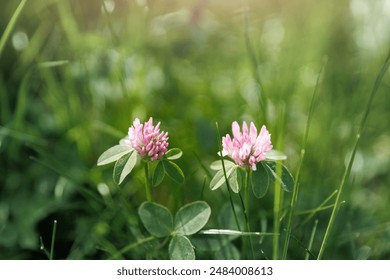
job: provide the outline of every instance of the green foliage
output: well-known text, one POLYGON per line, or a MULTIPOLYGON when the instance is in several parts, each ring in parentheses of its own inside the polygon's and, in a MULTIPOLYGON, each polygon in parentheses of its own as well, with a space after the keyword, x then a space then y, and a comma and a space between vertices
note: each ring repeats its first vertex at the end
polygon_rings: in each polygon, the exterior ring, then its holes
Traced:
POLYGON ((185 205, 184 207, 180 208, 175 217, 175 233, 179 235, 191 235, 197 232, 204 227, 208 220, 212 211, 206 202, 199 201, 195 202, 185 205))
MULTIPOLYGON (((127 145, 123 145, 119 144, 112 147, 107 150, 98 158, 97 163, 98 166, 105 165, 116 161, 114 168, 113 176, 114 183, 121 184, 124 180, 132 171, 136 164, 139 157, 137 152, 131 147, 127 145)), ((185 178, 183 172, 179 166, 171 161, 178 159, 182 156, 182 150, 175 148, 168 151, 163 159, 159 159, 153 171, 152 178, 152 185, 157 186, 161 184, 166 174, 174 181, 179 184, 183 184, 185 178)), ((144 162, 144 164, 149 164, 148 162, 144 162)))
POLYGON ((163 237, 171 235, 173 231, 173 218, 169 210, 162 206, 155 203, 148 202, 144 202, 139 208, 138 213, 142 222, 149 233, 157 237, 163 237))
POLYGON ((253 192, 256 198, 261 198, 265 196, 269 187, 271 180, 268 172, 267 171, 265 166, 261 163, 257 165, 257 169, 254 173, 253 171, 252 174, 250 182, 252 189, 253 192))
POLYGON ((234 166, 231 173, 228 177, 228 179, 230 187, 234 193, 238 193, 239 192, 241 187, 244 186, 245 182, 246 172, 244 169, 239 166, 234 166))
MULTIPOLYGON (((210 190, 215 190, 226 184, 225 175, 229 183, 231 190, 235 193, 239 193, 241 187, 245 185, 246 172, 248 173, 250 186, 256 198, 261 198, 265 196, 269 186, 275 180, 279 182, 284 190, 288 192, 292 191, 294 184, 294 180, 291 174, 285 165, 284 167, 281 163, 282 171, 280 177, 276 172, 276 164, 280 164, 269 161, 264 161, 258 164, 257 165, 257 170, 253 171, 247 171, 243 168, 229 161, 224 160, 225 168, 225 173, 221 163, 213 162, 210 167, 217 172, 211 180, 210 185, 210 190)), ((285 159, 282 155, 277 157, 281 159, 285 159)))
MULTIPOLYGON (((210 186, 211 190, 215 190, 219 188, 224 185, 226 181, 225 176, 224 170, 223 169, 220 169, 214 176, 211 181, 210 184, 210 186)), ((234 170, 236 169, 236 166, 233 164, 229 164, 227 168, 225 165, 226 174, 226 178, 227 176, 228 180, 234 170)), ((222 168, 222 166, 220 167, 222 168)))
POLYGON ((113 176, 114 182, 118 183, 116 184, 121 184, 128 174, 130 174, 134 167, 137 161, 137 154, 134 150, 118 159, 114 167, 113 176))
POLYGON ((183 184, 185 179, 184 173, 180 167, 172 161, 178 159, 182 156, 183 152, 178 148, 172 148, 166 152, 162 160, 158 160, 158 162, 153 171, 152 178, 152 185, 157 186, 161 184, 166 174, 170 178, 175 182, 179 184, 183 184))
POLYGON ((110 148, 106 151, 98 158, 97 163, 98 166, 108 164, 118 160, 125 155, 133 151, 133 149, 131 147, 122 145, 117 145, 110 148))
POLYGON ((0 57, 1 57, 6 43, 8 40, 16 24, 16 22, 22 11, 25 5, 27 0, 21 0, 17 8, 10 19, 10 20, 4 32, 0 38, 0 57))
POLYGON ((158 162, 153 174, 152 181, 153 186, 157 186, 161 184, 164 178, 165 174, 165 170, 163 161, 158 161, 158 162))
POLYGON ((280 163, 271 162, 267 162, 262 164, 267 173, 270 181, 278 181, 283 189, 288 192, 292 192, 294 184, 294 180, 291 174, 288 170, 286 166, 285 166, 280 163), (281 175, 279 176, 276 172, 277 164, 281 164, 282 168, 281 175))
POLYGON ((183 172, 177 164, 168 160, 163 160, 163 166, 166 174, 174 181, 179 184, 183 184, 184 182, 184 176, 183 172))
POLYGON ((191 243, 187 237, 185 236, 177 235, 179 236, 174 236, 171 240, 169 246, 169 255, 171 260, 195 260, 195 253, 191 243))
POLYGON ((169 257, 173 260, 195 260, 195 253, 191 243, 187 236, 195 234, 205 226, 209 219, 211 212, 211 210, 207 203, 202 201, 196 201, 180 208, 175 216, 174 223, 170 211, 166 208, 158 204, 150 202, 145 202, 140 206, 138 211, 140 219, 149 233, 156 237, 163 237, 172 236, 169 245, 169 257))
MULTIPOLYGON (((169 244, 174 235, 159 237, 152 235, 140 220, 138 209, 145 200, 145 180, 154 200, 175 213, 190 201, 201 200, 207 202, 213 211, 208 223, 212 228, 244 231, 246 223, 240 196, 246 200, 240 171, 231 161, 224 160, 230 189, 225 188, 226 180, 218 156, 215 122, 218 121, 221 135, 230 132, 232 121, 253 121, 257 126, 265 124, 270 131, 274 147, 287 155, 273 153, 249 175, 248 223, 253 232, 273 231, 275 182, 281 184, 280 208, 280 241, 291 228, 290 244, 283 255, 288 259, 315 258, 319 252, 351 151, 355 151, 348 178, 344 182, 332 228, 322 257, 326 259, 388 259, 390 254, 389 240, 390 124, 388 94, 389 72, 382 72, 381 82, 375 83, 377 73, 388 53, 390 17, 383 1, 341 1, 279 1, 276 5, 260 1, 245 2, 229 0, 222 5, 216 1, 181 1, 167 6, 161 1, 109 1, 113 9, 102 9, 102 1, 53 0, 49 1, 3 1, 0 15, 0 259, 47 259, 40 247, 50 248, 54 220, 58 221, 53 259, 170 259, 169 244), (169 133, 169 147, 174 147, 160 160, 147 163, 149 173, 145 177, 142 160, 131 169, 137 153, 119 144, 135 117, 145 120, 150 116, 161 122, 161 127, 169 133), (292 212, 293 179, 298 175, 299 192, 292 212), (353 144, 363 115, 365 122, 357 148, 353 144), (273 161, 284 160, 280 175, 273 161), (369 101, 370 91, 376 83, 376 97, 369 101), (315 86, 318 92, 314 104, 310 104, 315 86), (102 152, 113 146, 117 147, 103 156, 102 152), (372 103, 370 114, 364 109, 372 103), (305 127, 309 116, 312 125, 305 127), (230 221, 223 224, 221 216, 230 221)), ((198 258, 246 258, 250 241, 240 236, 204 235, 198 232, 188 237, 198 258)), ((256 259, 267 259, 273 255, 272 238, 252 235, 256 259)), ((191 250, 184 238, 177 238, 172 250, 180 255, 177 244, 186 244, 189 257, 191 250)))
POLYGON ((174 148, 169 150, 165 153, 165 157, 169 160, 175 160, 180 158, 181 156, 182 158, 183 152, 178 148, 174 148))

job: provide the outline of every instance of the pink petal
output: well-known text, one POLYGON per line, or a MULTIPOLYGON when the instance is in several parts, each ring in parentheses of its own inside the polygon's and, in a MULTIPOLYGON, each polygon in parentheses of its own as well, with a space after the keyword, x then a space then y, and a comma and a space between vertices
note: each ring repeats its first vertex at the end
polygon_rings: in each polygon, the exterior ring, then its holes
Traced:
POLYGON ((136 118, 133 123, 133 126, 136 127, 140 125, 140 120, 137 118, 136 118))
POLYGON ((248 135, 248 127, 246 122, 245 121, 243 122, 242 131, 243 135, 248 135))
POLYGON ((250 136, 251 142, 253 145, 256 141, 257 135, 257 130, 253 122, 251 122, 250 125, 250 136))
POLYGON ((156 132, 159 131, 160 123, 162 122, 158 122, 154 129, 156 132))
POLYGON ((238 138, 241 137, 241 134, 239 125, 235 120, 232 124, 232 128, 233 136, 234 138, 238 138))

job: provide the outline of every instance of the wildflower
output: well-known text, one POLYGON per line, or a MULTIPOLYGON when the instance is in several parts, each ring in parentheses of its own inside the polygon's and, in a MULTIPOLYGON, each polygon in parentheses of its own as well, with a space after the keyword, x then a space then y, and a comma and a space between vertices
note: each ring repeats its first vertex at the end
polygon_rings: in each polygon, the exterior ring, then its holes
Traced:
POLYGON ((222 156, 228 156, 233 159, 236 164, 241 166, 248 170, 256 170, 256 163, 257 163, 266 159, 266 153, 272 149, 270 135, 265 126, 263 125, 259 134, 257 134, 257 129, 251 121, 249 130, 246 122, 243 122, 242 129, 241 133, 239 124, 236 121, 232 123, 233 140, 228 133, 225 137, 222 137, 222 156))
POLYGON ((167 152, 168 144, 168 133, 164 131, 160 132, 160 122, 155 126, 153 126, 153 120, 151 116, 147 123, 141 124, 139 119, 137 117, 134 121, 133 124, 129 129, 128 133, 128 137, 124 142, 132 147, 144 158, 148 158, 153 161, 163 156, 167 152))

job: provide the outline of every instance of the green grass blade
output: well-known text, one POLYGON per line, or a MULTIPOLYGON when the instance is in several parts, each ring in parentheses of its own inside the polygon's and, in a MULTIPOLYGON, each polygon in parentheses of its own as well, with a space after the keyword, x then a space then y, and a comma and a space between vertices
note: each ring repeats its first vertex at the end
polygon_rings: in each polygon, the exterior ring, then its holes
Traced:
POLYGON ((206 230, 203 230, 198 233, 198 234, 209 235, 223 235, 242 236, 271 236, 275 235, 274 233, 266 232, 243 232, 238 230, 220 229, 210 229, 206 230))
MULTIPOLYGON (((330 205, 324 206, 313 208, 315 209, 311 209, 300 211, 298 211, 294 214, 297 215, 302 215, 311 214, 313 215, 318 212, 333 208, 335 205, 336 204, 332 204, 330 205)), ((344 201, 342 201, 342 204, 346 202, 344 201)))
MULTIPOLYGON (((283 206, 284 196, 284 192, 282 189, 282 180, 274 180, 274 195, 273 218, 273 232, 276 234, 273 236, 272 253, 273 259, 275 260, 279 259, 280 241, 280 226, 282 214, 281 210, 283 206)), ((285 105, 282 103, 278 117, 280 121, 278 131, 279 138, 276 144, 276 150, 282 150, 282 146, 284 141, 285 121, 285 105)), ((276 174, 275 178, 281 178, 282 176, 283 167, 281 162, 275 162, 276 166, 275 167, 275 174, 276 174)))
POLYGON ((157 237, 151 236, 145 238, 129 244, 123 248, 115 255, 111 256, 110 260, 117 259, 124 254, 125 254, 130 251, 139 246, 147 242, 154 240, 157 237))
POLYGON ((310 253, 308 253, 312 250, 312 246, 313 244, 314 238, 317 228, 318 223, 318 219, 316 219, 311 234, 309 243, 308 250, 306 253, 305 260, 309 260, 310 256, 310 253))
POLYGON ((50 256, 50 260, 53 260, 54 254, 54 247, 56 234, 57 226, 57 220, 54 220, 53 225, 52 238, 51 243, 50 256))
POLYGON ((261 81, 260 76, 258 64, 259 65, 257 56, 249 34, 249 24, 248 11, 245 11, 243 20, 245 41, 245 45, 251 67, 253 77, 256 82, 258 87, 259 99, 260 112, 259 113, 264 121, 264 123, 267 123, 267 99, 264 92, 264 88, 261 81))
POLYGON ((315 101, 316 97, 318 93, 318 89, 321 76, 324 66, 323 66, 318 74, 316 83, 312 97, 308 116, 306 126, 305 133, 302 142, 302 146, 300 154, 300 159, 294 182, 293 192, 290 204, 290 209, 289 214, 287 220, 286 235, 284 241, 282 257, 285 260, 287 257, 287 253, 290 239, 291 235, 292 219, 293 218, 297 200, 299 192, 299 182, 301 169, 304 161, 306 145, 307 141, 314 109, 315 101))
POLYGON ((69 64, 69 61, 67 60, 60 60, 56 61, 48 61, 40 63, 37 65, 41 68, 51 68, 58 67, 69 64))
MULTIPOLYGON (((332 194, 325 199, 319 206, 314 209, 312 210, 314 210, 301 224, 301 226, 305 225, 306 223, 310 221, 317 212, 324 208, 327 203, 337 194, 338 190, 335 190, 332 194)), ((302 212, 297 212, 296 215, 300 215, 301 213, 302 212)), ((334 205, 333 203, 332 205, 334 205)))
POLYGON ((43 253, 48 257, 46 258, 50 258, 50 254, 49 253, 45 247, 43 241, 42 236, 40 236, 40 250, 44 252, 43 253))
POLYGON ((2 54, 2 53, 6 44, 17 21, 17 20, 21 13, 27 1, 28 0, 22 0, 15 11, 8 24, 0 40, 0 59, 2 54))
POLYGON ((325 249, 335 222, 335 220, 339 211, 341 203, 341 196, 343 192, 344 187, 348 178, 352 167, 359 142, 362 133, 364 128, 375 96, 378 90, 382 80, 384 76, 390 65, 390 50, 388 55, 379 72, 376 79, 370 95, 358 130, 356 134, 355 141, 353 146, 352 153, 349 160, 341 181, 338 191, 335 204, 323 239, 317 259, 319 260, 322 259, 323 255, 325 249))
POLYGON ((33 135, 25 133, 21 131, 2 126, 0 124, 0 137, 9 137, 21 142, 24 142, 30 145, 33 145, 41 147, 45 147, 47 144, 45 140, 33 135))

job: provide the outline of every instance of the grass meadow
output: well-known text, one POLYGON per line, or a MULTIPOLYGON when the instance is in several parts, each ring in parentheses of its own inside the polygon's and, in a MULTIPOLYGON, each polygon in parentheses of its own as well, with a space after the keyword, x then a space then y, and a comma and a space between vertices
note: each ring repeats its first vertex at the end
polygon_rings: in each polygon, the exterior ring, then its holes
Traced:
MULTIPOLYGON (((192 0, 185 1, 127 0, 13 0, 2 3, 0 10, 0 259, 170 259, 172 251, 169 234, 153 237, 140 219, 140 206, 145 200, 145 173, 140 162, 120 185, 113 178, 113 165, 96 166, 99 156, 126 136, 135 118, 145 122, 151 117, 169 134, 169 148, 180 148, 184 154, 174 162, 182 171, 183 181, 166 175, 158 187, 150 187, 151 198, 174 216, 183 206, 196 201, 206 202, 211 211, 202 232, 212 229, 235 230, 235 234, 192 234, 188 236, 197 259, 390 259, 390 71, 390 6, 388 0, 317 0, 240 1, 192 0), (219 159, 221 135, 231 134, 232 121, 254 123, 258 128, 265 124, 271 135, 273 147, 287 156, 283 163, 294 179, 292 192, 284 192, 278 179, 271 183, 262 197, 233 193, 225 186, 213 191, 209 186, 215 172, 209 165, 219 159), (245 220, 254 234, 247 236, 249 227, 239 227, 245 220)), ((186 249, 178 245, 179 256, 186 249)))

